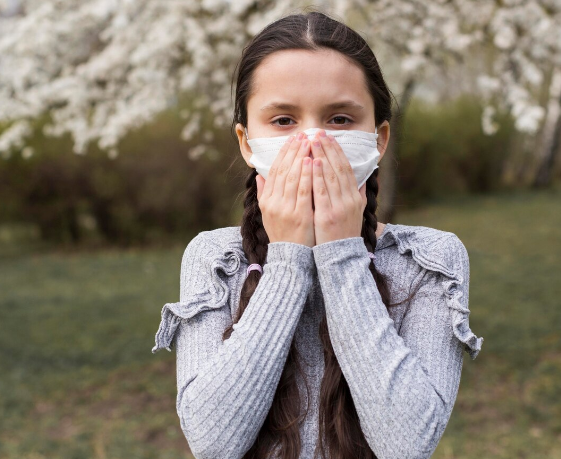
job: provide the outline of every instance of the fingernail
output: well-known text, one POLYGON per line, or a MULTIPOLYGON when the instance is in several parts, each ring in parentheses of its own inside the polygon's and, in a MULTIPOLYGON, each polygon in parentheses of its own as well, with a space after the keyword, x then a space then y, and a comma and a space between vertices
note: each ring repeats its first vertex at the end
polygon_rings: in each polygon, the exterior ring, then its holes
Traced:
POLYGON ((298 140, 302 140, 304 136, 304 134, 305 133, 302 132, 298 133, 297 138, 298 140))
POLYGON ((333 142, 334 140, 335 142, 335 139, 333 135, 327 135, 328 139, 333 142))
POLYGON ((321 160, 319 158, 315 158, 317 159, 314 159, 314 166, 321 166, 321 160))
POLYGON ((290 135, 286 141, 286 143, 291 143, 294 138, 294 137, 292 134, 291 137, 290 135))
POLYGON ((321 145, 320 141, 316 140, 315 141, 314 139, 313 144, 316 147, 320 147, 321 145))
POLYGON ((320 136, 325 137, 326 137, 326 133, 325 130, 320 130, 319 133, 320 136))
POLYGON ((305 157, 303 161, 306 166, 310 164, 310 159, 309 157, 305 157))

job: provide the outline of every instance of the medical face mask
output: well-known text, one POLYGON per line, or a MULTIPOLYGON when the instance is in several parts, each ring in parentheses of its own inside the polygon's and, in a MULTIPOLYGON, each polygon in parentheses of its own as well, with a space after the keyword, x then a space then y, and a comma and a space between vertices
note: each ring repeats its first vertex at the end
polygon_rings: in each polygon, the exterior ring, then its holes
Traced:
MULTIPOLYGON (((377 146, 377 126, 374 133, 357 130, 326 130, 326 134, 330 134, 334 136, 344 152, 352 167, 359 189, 366 181, 377 167, 380 156, 377 146)), ((254 166, 259 174, 265 179, 267 179, 270 168, 282 147, 289 136, 266 137, 249 139, 246 127, 245 131, 247 140, 252 152, 249 162, 254 166)), ((303 131, 308 137, 311 141, 316 133, 321 128, 310 128, 303 131)))

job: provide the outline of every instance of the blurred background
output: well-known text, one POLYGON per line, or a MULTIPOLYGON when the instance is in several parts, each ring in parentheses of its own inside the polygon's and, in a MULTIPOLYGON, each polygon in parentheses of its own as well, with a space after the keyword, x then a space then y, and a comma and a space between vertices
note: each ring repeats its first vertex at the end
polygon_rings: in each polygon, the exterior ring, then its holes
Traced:
POLYGON ((390 146, 380 165, 379 221, 428 226, 456 233, 471 255, 470 327, 486 340, 475 362, 465 354, 462 381, 453 416, 433 457, 441 459, 511 458, 561 458, 561 86, 561 0, 391 1, 340 0, 336 2, 191 0, 168 2, 114 0, 0 1, 0 458, 191 458, 175 409, 175 353, 151 353, 163 303, 178 301, 181 256, 188 242, 201 231, 240 224, 246 167, 230 129, 232 114, 231 78, 245 43, 268 23, 292 12, 323 11, 357 29, 372 47, 395 99, 390 146))

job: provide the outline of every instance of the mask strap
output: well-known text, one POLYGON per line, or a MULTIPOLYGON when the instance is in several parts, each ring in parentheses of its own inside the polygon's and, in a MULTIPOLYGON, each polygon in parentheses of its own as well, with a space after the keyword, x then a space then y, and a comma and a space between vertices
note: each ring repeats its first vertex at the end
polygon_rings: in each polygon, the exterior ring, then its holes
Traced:
POLYGON ((244 127, 245 132, 246 136, 246 139, 249 140, 248 134, 247 127, 244 127))

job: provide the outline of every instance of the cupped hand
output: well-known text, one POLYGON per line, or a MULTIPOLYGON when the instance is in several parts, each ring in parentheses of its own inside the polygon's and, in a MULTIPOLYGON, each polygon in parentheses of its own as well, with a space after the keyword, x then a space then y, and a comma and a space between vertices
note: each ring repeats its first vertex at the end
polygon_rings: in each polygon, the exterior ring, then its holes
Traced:
POLYGON ((364 210, 367 204, 366 191, 366 183, 359 189, 352 167, 340 145, 333 136, 329 135, 322 129, 316 135, 312 141, 313 167, 313 196, 315 208, 314 215, 314 222, 315 240, 317 245, 334 240, 361 236, 364 210))
POLYGON ((310 155, 310 143, 307 137, 302 133, 302 137, 291 136, 280 150, 270 169, 267 180, 260 175, 256 177, 258 192, 257 198, 262 215, 263 225, 271 242, 292 242, 302 244, 312 248, 315 244, 315 237, 313 224, 312 195, 312 167, 310 155))

